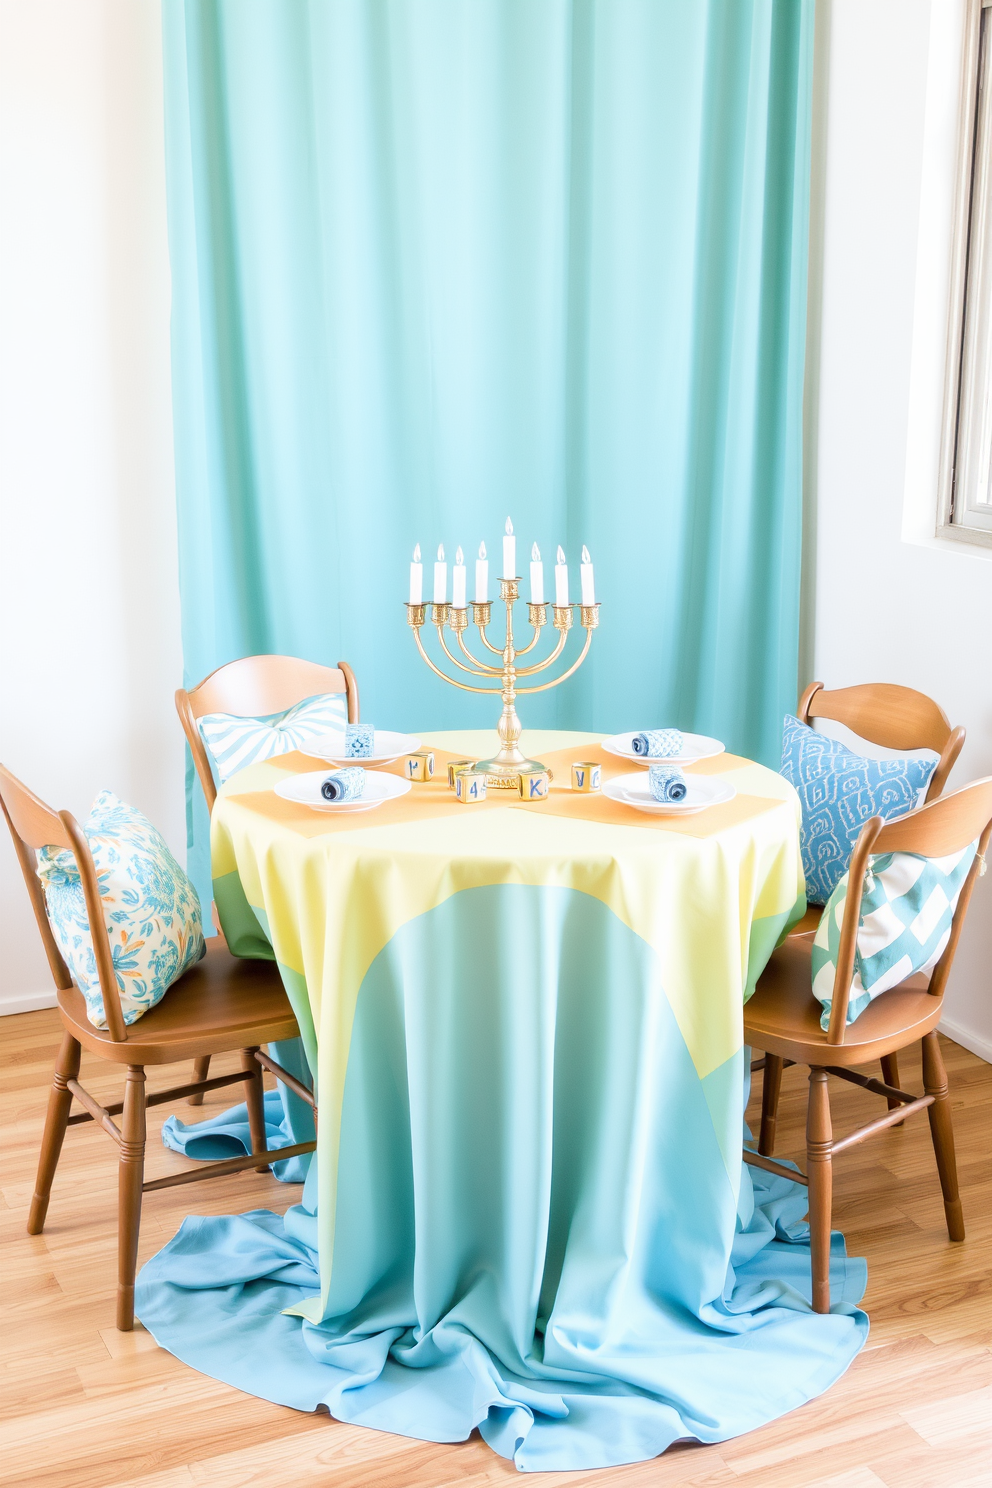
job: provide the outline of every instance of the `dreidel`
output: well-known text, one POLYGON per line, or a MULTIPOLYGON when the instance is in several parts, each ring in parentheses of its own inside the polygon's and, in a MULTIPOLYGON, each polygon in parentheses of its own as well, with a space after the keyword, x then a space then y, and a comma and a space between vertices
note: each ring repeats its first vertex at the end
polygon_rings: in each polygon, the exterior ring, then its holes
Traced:
POLYGON ((547 798, 549 787, 549 772, 545 769, 528 769, 521 771, 518 780, 518 786, 520 797, 525 801, 539 801, 547 798))
POLYGON ((434 774, 435 766, 435 757, 432 750, 420 750, 406 757, 404 763, 404 775, 408 780, 423 782, 431 780, 434 774))
POLYGON ((585 793, 598 792, 601 788, 602 767, 599 762, 580 761, 572 763, 571 770, 571 786, 574 791, 585 793))
POLYGON ((472 804, 486 799, 487 784, 485 775, 474 773, 470 770, 462 770, 455 775, 455 789, 456 799, 463 804, 472 804))

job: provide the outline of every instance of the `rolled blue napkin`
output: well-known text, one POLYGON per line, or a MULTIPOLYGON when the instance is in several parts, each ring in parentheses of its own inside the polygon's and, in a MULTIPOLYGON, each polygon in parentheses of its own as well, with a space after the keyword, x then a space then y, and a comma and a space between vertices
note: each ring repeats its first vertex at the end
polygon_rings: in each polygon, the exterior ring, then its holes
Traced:
POLYGON ((667 728, 643 731, 633 735, 631 746, 634 754, 645 757, 667 758, 679 755, 683 752, 684 740, 682 733, 678 729, 667 728))
POLYGON ((374 726, 370 724, 354 723, 346 723, 345 732, 346 758, 368 758, 374 754, 374 726))
POLYGON ((684 800, 687 794, 687 783, 681 771, 670 765, 656 764, 649 767, 649 787, 654 799, 662 803, 676 803, 684 800))
POLYGON ((348 767, 329 774, 321 784, 321 794, 325 800, 333 802, 344 802, 360 798, 364 792, 366 776, 366 771, 360 767, 348 767))

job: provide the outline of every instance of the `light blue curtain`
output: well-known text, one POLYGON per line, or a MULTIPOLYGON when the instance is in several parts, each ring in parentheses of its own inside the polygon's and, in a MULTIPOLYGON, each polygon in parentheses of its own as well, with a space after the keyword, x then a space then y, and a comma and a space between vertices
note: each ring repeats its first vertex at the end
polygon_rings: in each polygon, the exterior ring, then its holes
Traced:
POLYGON ((403 612, 410 552, 419 540, 428 568, 438 541, 472 559, 483 537, 496 567, 504 518, 513 515, 522 567, 536 539, 548 566, 560 541, 574 568, 584 542, 596 561, 601 624, 585 667, 563 688, 523 702, 523 723, 610 729, 669 723, 718 735, 734 750, 777 763, 782 714, 794 705, 797 666, 801 452, 813 0, 163 0, 176 453, 186 682, 244 653, 283 652, 356 667, 368 721, 412 729, 493 724, 497 708, 434 679, 416 655, 403 612))

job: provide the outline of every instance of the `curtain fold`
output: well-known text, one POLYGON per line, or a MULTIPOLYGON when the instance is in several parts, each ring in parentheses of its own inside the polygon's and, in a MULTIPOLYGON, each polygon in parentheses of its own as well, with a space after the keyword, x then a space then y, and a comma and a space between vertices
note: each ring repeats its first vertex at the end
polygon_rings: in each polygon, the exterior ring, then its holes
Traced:
MULTIPOLYGON (((718 735, 730 748, 776 764, 782 713, 794 705, 797 661, 803 381, 813 0, 210 0, 163 0, 176 458, 185 667, 189 685, 232 657, 269 650, 355 666, 368 720, 411 729, 493 724, 496 706, 444 685, 417 658, 402 608, 411 549, 462 546, 470 563, 482 538, 496 560, 505 516, 513 516, 522 564, 536 539, 548 564, 562 541, 576 577, 581 543, 595 558, 602 621, 585 666, 562 688, 523 701, 523 724, 611 729, 667 723, 718 735)), ((202 812, 193 829, 202 888, 202 812)))

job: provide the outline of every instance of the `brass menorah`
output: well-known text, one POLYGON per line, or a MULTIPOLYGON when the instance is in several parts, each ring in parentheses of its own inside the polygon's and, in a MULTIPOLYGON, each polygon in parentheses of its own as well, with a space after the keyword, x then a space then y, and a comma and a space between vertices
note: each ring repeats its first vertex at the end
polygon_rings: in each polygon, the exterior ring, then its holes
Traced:
POLYGON ((540 761, 528 759, 519 748, 522 728, 515 705, 518 694, 540 692, 561 684, 576 672, 589 652, 592 632, 598 625, 599 604, 562 605, 528 602, 528 619, 534 633, 527 645, 518 650, 514 647, 513 607, 520 597, 520 578, 499 578, 500 599, 506 606, 505 645, 497 647, 486 634, 492 620, 492 601, 471 602, 472 620, 487 651, 500 659, 499 665, 477 658, 466 645, 465 634, 469 626, 469 605, 460 607, 447 603, 407 603, 407 617, 421 655, 431 670, 448 683, 470 692, 500 694, 504 706, 496 728, 502 745, 495 756, 477 763, 476 770, 486 775, 489 788, 517 789, 520 771, 545 768, 540 761), (575 608, 579 610, 580 623, 587 633, 580 655, 560 676, 540 684, 517 687, 518 678, 537 675, 553 665, 564 651, 575 608), (429 607, 443 655, 457 668, 476 677, 493 679, 494 686, 475 685, 449 675, 427 655, 421 634, 429 607), (551 608, 554 628, 559 632, 556 646, 544 660, 520 667, 517 660, 536 649, 551 608), (444 635, 447 626, 468 663, 453 654, 444 635))

